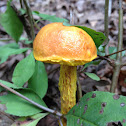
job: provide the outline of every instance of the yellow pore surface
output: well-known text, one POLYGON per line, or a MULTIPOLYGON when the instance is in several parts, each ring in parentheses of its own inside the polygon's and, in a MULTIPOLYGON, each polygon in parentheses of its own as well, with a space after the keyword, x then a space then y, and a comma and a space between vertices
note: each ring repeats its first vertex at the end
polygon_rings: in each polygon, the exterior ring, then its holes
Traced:
POLYGON ((33 45, 33 51, 35 59, 39 61, 50 63, 55 63, 73 66, 82 65, 93 60, 93 59, 97 57, 97 50, 95 44, 93 40, 86 32, 79 28, 72 26, 65 26, 61 23, 52 23, 45 26, 40 30, 35 39, 33 45))

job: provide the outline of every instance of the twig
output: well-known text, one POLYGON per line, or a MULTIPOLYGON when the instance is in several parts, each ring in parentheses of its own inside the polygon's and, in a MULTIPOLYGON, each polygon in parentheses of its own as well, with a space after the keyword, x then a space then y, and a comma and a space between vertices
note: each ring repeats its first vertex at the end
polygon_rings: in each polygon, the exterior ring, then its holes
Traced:
POLYGON ((24 4, 25 5, 28 16, 31 27, 32 40, 34 40, 35 36, 34 30, 33 19, 32 13, 30 8, 27 3, 26 0, 23 0, 24 4))
POLYGON ((108 16, 110 17, 112 10, 112 0, 109 0, 109 4, 108 11, 108 16))
POLYGON ((109 0, 105 0, 105 11, 104 24, 104 31, 107 38, 106 37, 105 44, 106 44, 105 53, 108 54, 109 53, 108 48, 108 39, 109 31, 108 27, 109 21, 108 14, 109 0))
MULTIPOLYGON (((126 50, 126 49, 125 49, 118 51, 104 56, 99 56, 98 54, 98 57, 94 59, 94 61, 97 60, 102 59, 107 61, 110 65, 114 67, 115 65, 115 61, 112 60, 107 57, 114 55, 115 54, 117 54, 121 52, 126 50)), ((125 66, 126 64, 126 63, 122 64, 121 65, 121 66, 125 66)))
POLYGON ((115 66, 115 62, 112 60, 104 56, 97 56, 99 57, 93 60, 95 60, 102 59, 107 61, 110 65, 114 67, 115 66))
MULTIPOLYGON (((115 66, 114 73, 113 71, 112 84, 110 90, 110 92, 114 93, 117 85, 120 71, 122 57, 122 53, 121 52, 117 54, 115 66)), ((118 51, 122 49, 122 42, 123 36, 122 38, 123 34, 123 15, 122 4, 122 0, 119 0, 119 32, 118 37, 119 35, 118 44, 118 51)))
POLYGON ((0 110, 0 113, 6 116, 11 120, 14 122, 15 122, 15 120, 7 114, 4 112, 0 110))
POLYGON ((4 42, 8 41, 6 42, 13 40, 12 38, 3 38, 1 39, 0 40, 1 41, 6 41, 4 42))
POLYGON ((74 13, 72 7, 70 10, 70 24, 73 25, 74 25, 74 13))
POLYGON ((33 20, 34 24, 37 29, 40 30, 41 29, 37 24, 33 18, 33 20))
POLYGON ((110 54, 103 56, 105 57, 109 57, 110 56, 118 53, 126 50, 126 49, 125 49, 118 51, 110 54))
POLYGON ((59 122, 60 126, 63 126, 63 124, 61 120, 61 118, 59 118, 59 122))
POLYGON ((81 84, 79 79, 79 75, 77 78, 77 88, 78 92, 77 90, 78 101, 81 97, 82 99, 82 89, 81 84))
POLYGON ((23 4, 22 0, 20 0, 20 4, 21 8, 23 8, 23 4))
POLYGON ((48 112, 56 115, 62 118, 65 118, 64 115, 58 112, 43 106, 35 102, 21 94, 13 89, 12 89, 1 83, 0 82, 0 86, 1 86, 6 89, 18 96, 26 100, 39 108, 48 112))

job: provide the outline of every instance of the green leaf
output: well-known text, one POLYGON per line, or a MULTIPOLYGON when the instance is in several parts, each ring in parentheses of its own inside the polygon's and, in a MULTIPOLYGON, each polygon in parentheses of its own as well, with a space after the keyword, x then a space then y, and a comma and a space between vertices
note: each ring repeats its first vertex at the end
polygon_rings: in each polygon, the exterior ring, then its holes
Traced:
POLYGON ((82 29, 88 33, 92 38, 94 41, 97 48, 105 41, 106 37, 103 33, 99 32, 97 32, 94 30, 84 26, 75 26, 82 29))
POLYGON ((117 51, 117 47, 109 47, 109 54, 113 53, 117 51))
POLYGON ((32 39, 31 41, 27 40, 26 39, 25 44, 29 44, 33 43, 32 39))
POLYGON ((120 121, 121 122, 123 126, 126 126, 126 115, 125 117, 126 109, 126 97, 117 95, 112 93, 107 92, 95 91, 94 92, 90 92, 85 95, 81 98, 79 103, 78 103, 70 110, 66 116, 67 118, 67 126, 108 126, 106 125, 110 122, 116 122, 120 121))
POLYGON ((23 31, 23 24, 22 23, 13 9, 10 5, 10 2, 7 3, 7 8, 6 12, 0 15, 1 21, 0 19, 0 23, 8 34, 14 39, 15 39, 17 43, 23 31))
POLYGON ((103 52, 101 53, 105 53, 105 47, 107 46, 103 45, 101 45, 98 47, 98 51, 103 52))
POLYGON ((3 56, 7 57, 12 55, 21 54, 23 52, 27 51, 29 48, 16 49, 7 47, 5 48, 1 48, 0 51, 0 58, 5 57, 3 56))
MULTIPOLYGON (((117 47, 109 47, 109 54, 113 53, 117 51, 117 47)), ((109 57, 112 59, 116 59, 116 54, 113 55, 109 57)))
POLYGON ((28 40, 28 38, 22 37, 20 37, 19 41, 24 41, 28 40))
POLYGON ((36 126, 40 119, 44 118, 48 113, 41 113, 28 117, 22 117, 16 120, 17 121, 10 126, 19 126, 20 123, 20 126, 36 126))
POLYGON ((21 15, 22 15, 26 14, 26 10, 22 8, 19 9, 21 15))
POLYGON ((19 41, 25 41, 25 44, 29 44, 33 43, 33 40, 28 40, 28 38, 20 37, 19 41))
POLYGON ((87 76, 94 80, 99 81, 100 79, 96 74, 92 73, 84 72, 87 76))
POLYGON ((126 56, 126 51, 122 51, 122 57, 125 56, 126 56))
POLYGON ((36 61, 34 74, 32 76, 28 82, 29 83, 28 87, 32 89, 42 98, 44 97, 47 91, 48 85, 48 79, 44 64, 42 62, 38 61, 36 61))
POLYGON ((97 55, 101 56, 105 56, 105 53, 99 51, 98 50, 97 55))
POLYGON ((67 22, 63 22, 63 25, 66 26, 73 26, 67 22))
POLYGON ((0 49, 8 47, 10 48, 19 49, 19 45, 16 43, 10 43, 3 46, 0 46, 0 49))
POLYGON ((25 48, 19 49, 19 45, 15 43, 16 44, 12 43, 10 44, 8 44, 4 46, 0 46, 0 61, 1 59, 0 64, 1 64, 7 60, 9 56, 13 55, 20 54, 28 50, 30 48, 25 48))
POLYGON ((16 66, 13 73, 12 82, 18 86, 19 87, 23 86, 25 82, 27 82, 33 74, 34 72, 35 64, 35 60, 32 52, 31 54, 19 62, 16 66))
POLYGON ((67 19, 56 17, 54 14, 53 16, 45 14, 42 14, 37 11, 33 11, 32 14, 35 15, 39 16, 40 17, 44 20, 47 20, 51 22, 68 22, 68 20, 65 20, 67 19))
MULTIPOLYGON (((8 95, 0 96, 0 102, 1 100, 2 104, 5 104, 7 109, 6 111, 5 109, 5 112, 13 115, 20 116, 28 116, 36 114, 41 112, 42 110, 39 108, 35 106, 29 102, 14 94, 10 92, 9 91, 8 95)), ((35 92, 30 89, 23 89, 21 90, 17 89, 18 92, 27 97, 35 102, 40 103, 38 104, 45 106, 46 108, 46 106, 43 100, 41 100, 41 99, 35 92)))
POLYGON ((17 87, 16 85, 6 81, 2 80, 0 80, 0 84, 1 83, 7 86, 8 87, 15 89, 18 89, 22 87, 17 87))
POLYGON ((8 59, 8 57, 12 55, 19 54, 28 50, 30 48, 27 48, 19 49, 19 45, 16 43, 10 43, 3 46, 0 46, 0 61, 1 59, 0 64, 4 62, 8 59))
MULTIPOLYGON (((18 87, 15 85, 9 82, 2 80, 0 80, 0 84, 1 83, 7 86, 8 87, 15 89, 21 88, 19 87, 18 87)), ((4 88, 0 86, 0 93, 3 89, 4 91, 4 88)))
POLYGON ((92 61, 88 63, 85 64, 82 70, 82 71, 89 66, 93 64, 93 65, 97 65, 102 61, 99 60, 97 61, 92 61))

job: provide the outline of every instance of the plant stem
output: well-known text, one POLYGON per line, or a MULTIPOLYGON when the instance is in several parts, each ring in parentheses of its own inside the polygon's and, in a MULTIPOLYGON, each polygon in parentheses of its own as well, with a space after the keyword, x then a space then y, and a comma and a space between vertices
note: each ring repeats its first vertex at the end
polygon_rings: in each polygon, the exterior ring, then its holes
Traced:
MULTIPOLYGON (((126 49, 125 49, 118 51, 104 56, 97 55, 99 56, 95 59, 94 58, 94 62, 96 60, 102 59, 107 61, 110 65, 114 67, 115 65, 115 61, 108 58, 110 56, 118 53, 126 50, 126 49)), ((121 64, 121 66, 125 66, 126 64, 126 63, 122 63, 124 64, 121 64)))
POLYGON ((115 66, 115 62, 112 60, 104 56, 98 56, 98 58, 94 59, 94 61, 100 59, 106 60, 110 65, 114 67, 115 66))
POLYGON ((106 46, 105 51, 106 55, 107 54, 109 53, 108 48, 108 39, 109 31, 108 26, 109 22, 108 13, 109 4, 109 0, 105 0, 105 11, 104 24, 104 29, 105 35, 107 38, 105 41, 106 46))
POLYGON ((4 112, 0 110, 0 113, 6 116, 11 120, 14 122, 16 121, 10 116, 4 112))
MULTIPOLYGON (((113 72, 112 83, 111 87, 110 92, 114 93, 118 82, 119 72, 120 74, 121 63, 122 57, 122 53, 120 53, 122 52, 118 53, 116 59, 115 68, 113 72)), ((119 30, 118 39, 119 37, 118 42, 118 48, 117 49, 118 51, 122 49, 122 42, 123 36, 122 38, 123 34, 123 15, 122 4, 122 0, 119 0, 119 30)))
POLYGON ((12 40, 12 38, 1 38, 0 41, 2 41, 7 42, 12 40))
POLYGON ((33 18, 33 20, 34 24, 37 29, 40 30, 41 29, 37 24, 33 18))
POLYGON ((109 0, 109 4, 108 11, 108 16, 110 17, 112 9, 112 0, 109 0))
POLYGON ((109 57, 110 56, 118 53, 126 50, 126 49, 122 49, 124 50, 120 50, 116 52, 103 56, 105 57, 109 57))
POLYGON ((20 0, 20 5, 22 9, 23 7, 22 0, 20 0))
POLYGON ((23 0, 24 4, 25 5, 28 16, 30 25, 31 25, 31 32, 32 40, 34 40, 35 36, 34 30, 33 19, 32 13, 30 7, 28 5, 26 0, 23 0))
POLYGON ((70 10, 70 24, 73 25, 74 25, 74 13, 72 7, 70 10))
POLYGON ((26 100, 39 108, 48 112, 56 115, 62 118, 62 117, 66 118, 63 116, 64 115, 58 112, 43 106, 35 102, 21 94, 13 89, 12 89, 1 83, 0 82, 0 86, 1 86, 6 89, 18 96, 26 100))
POLYGON ((77 90, 78 102, 81 97, 82 99, 82 91, 81 84, 79 78, 79 76, 77 76, 77 90))

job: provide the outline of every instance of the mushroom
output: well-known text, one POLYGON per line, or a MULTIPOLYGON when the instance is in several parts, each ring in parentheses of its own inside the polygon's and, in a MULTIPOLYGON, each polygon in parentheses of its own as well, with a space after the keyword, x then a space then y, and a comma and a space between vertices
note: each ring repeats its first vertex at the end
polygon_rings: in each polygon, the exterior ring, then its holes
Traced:
MULTIPOLYGON (((76 104, 76 93, 77 69, 77 65, 83 65, 91 61, 97 57, 97 50, 94 42, 90 35, 88 34, 83 30, 74 26, 65 26, 61 23, 52 23, 43 27, 38 33, 34 41, 33 46, 33 53, 36 60, 48 63, 56 64, 60 64, 60 72, 59 85, 61 104, 61 113, 63 114, 67 114, 70 109, 76 104)), ((66 125, 66 121, 63 121, 64 126, 66 125)))

